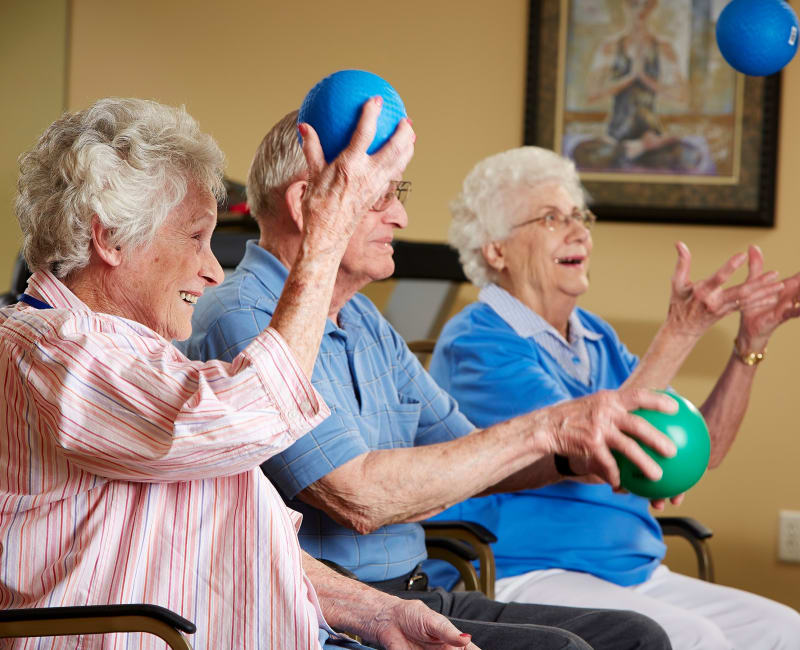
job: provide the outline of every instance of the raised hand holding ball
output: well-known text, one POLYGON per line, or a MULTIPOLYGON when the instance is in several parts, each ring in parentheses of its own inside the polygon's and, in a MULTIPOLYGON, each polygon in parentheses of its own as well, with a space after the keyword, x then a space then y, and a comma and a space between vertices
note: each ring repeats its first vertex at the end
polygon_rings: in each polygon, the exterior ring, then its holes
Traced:
POLYGON ((675 443, 677 450, 676 456, 669 458, 663 457, 645 445, 641 445, 645 452, 662 467, 663 473, 661 480, 653 481, 645 477, 641 470, 622 454, 613 452, 619 468, 621 485, 630 492, 651 499, 658 499, 674 497, 684 492, 698 482, 707 468, 710 455, 710 441, 707 426, 699 410, 689 401, 673 392, 662 391, 678 402, 679 408, 675 414, 669 414, 656 411, 640 409, 632 412, 642 417, 667 436, 675 443))
POLYGON ((314 128, 320 140, 326 162, 330 163, 347 147, 358 123, 363 103, 371 97, 379 96, 383 97, 383 106, 378 120, 376 134, 367 152, 371 154, 381 148, 394 132, 400 120, 407 116, 403 101, 391 85, 379 76, 363 70, 341 70, 326 77, 316 84, 306 95, 299 112, 298 123, 308 123, 314 128))

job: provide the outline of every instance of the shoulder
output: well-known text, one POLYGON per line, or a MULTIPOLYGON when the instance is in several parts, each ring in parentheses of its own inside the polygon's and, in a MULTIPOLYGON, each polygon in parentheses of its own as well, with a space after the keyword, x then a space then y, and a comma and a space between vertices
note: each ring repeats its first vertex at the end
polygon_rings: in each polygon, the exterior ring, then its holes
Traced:
POLYGON ((451 319, 444 327, 440 336, 441 345, 463 345, 470 344, 476 340, 494 340, 499 339, 524 342, 507 322, 493 309, 488 304, 481 302, 476 302, 469 305, 451 319))
POLYGON ((385 344, 387 338, 391 339, 393 347, 405 342, 399 334, 368 297, 360 293, 356 293, 348 302, 345 308, 348 313, 348 319, 357 320, 359 324, 369 335, 385 344))
POLYGON ((611 340, 618 341, 619 337, 613 326, 607 321, 602 319, 598 315, 576 306, 575 312, 584 327, 591 332, 607 337, 611 340))

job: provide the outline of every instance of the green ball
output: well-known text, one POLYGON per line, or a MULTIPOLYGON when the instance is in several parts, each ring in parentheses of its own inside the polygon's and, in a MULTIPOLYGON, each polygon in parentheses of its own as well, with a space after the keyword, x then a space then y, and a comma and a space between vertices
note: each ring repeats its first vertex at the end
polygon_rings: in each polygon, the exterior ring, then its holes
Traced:
POLYGON ((622 487, 630 492, 650 499, 669 498, 683 493, 699 481, 707 468, 710 455, 710 440, 707 426, 701 413, 690 401, 672 391, 658 391, 666 394, 678 402, 679 410, 674 414, 668 414, 657 411, 642 409, 634 410, 633 414, 643 417, 652 425, 671 439, 677 448, 676 456, 669 458, 662 456, 646 445, 637 440, 646 453, 654 459, 664 470, 661 480, 653 481, 644 476, 641 470, 625 456, 615 450, 613 453, 619 467, 622 487))

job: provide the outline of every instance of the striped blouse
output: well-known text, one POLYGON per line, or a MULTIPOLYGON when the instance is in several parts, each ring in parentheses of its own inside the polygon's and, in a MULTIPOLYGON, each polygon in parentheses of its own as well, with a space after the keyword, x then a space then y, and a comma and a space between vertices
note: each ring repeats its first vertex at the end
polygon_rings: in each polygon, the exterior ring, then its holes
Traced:
MULTIPOLYGON (((54 307, 40 310, 22 303, 0 310, 0 379, 3 391, 0 420, 0 608, 146 602, 170 608, 196 623, 195 649, 319 648, 320 627, 326 628, 313 587, 303 573, 297 535, 300 516, 286 508, 258 464, 286 448, 330 413, 297 365, 287 345, 274 330, 266 330, 232 362, 189 362, 171 343, 137 322, 93 312, 49 272, 38 272, 30 279, 28 293, 54 307)), ((17 640, 13 648, 165 648, 163 641, 151 635, 86 636, 76 645, 75 637, 17 640)))

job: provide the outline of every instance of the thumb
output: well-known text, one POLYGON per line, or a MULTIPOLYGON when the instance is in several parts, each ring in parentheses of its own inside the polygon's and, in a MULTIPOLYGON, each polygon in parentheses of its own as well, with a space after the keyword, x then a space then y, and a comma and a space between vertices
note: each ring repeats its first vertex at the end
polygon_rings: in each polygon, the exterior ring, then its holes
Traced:
POLYGON ((679 241, 675 244, 678 256, 672 279, 673 288, 677 290, 683 290, 689 283, 689 276, 691 264, 691 254, 685 243, 679 241))

